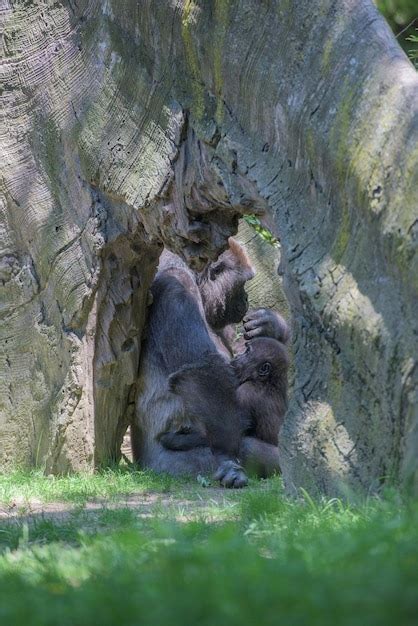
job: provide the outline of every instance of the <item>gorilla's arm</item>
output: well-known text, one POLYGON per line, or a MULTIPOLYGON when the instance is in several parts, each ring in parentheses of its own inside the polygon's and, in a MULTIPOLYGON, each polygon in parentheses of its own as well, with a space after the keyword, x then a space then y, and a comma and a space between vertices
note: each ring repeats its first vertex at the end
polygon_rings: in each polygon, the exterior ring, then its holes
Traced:
POLYGON ((216 354, 217 350, 211 338, 203 317, 203 309, 199 309, 200 295, 196 286, 187 274, 178 269, 175 274, 166 272, 156 277, 151 288, 153 302, 150 308, 146 332, 147 340, 147 352, 152 358, 156 367, 161 368, 168 376, 185 365, 198 363, 208 354, 216 354))
POLYGON ((252 473, 261 478, 266 478, 274 474, 281 473, 279 458, 279 451, 277 446, 267 443, 254 437, 245 436, 242 440, 240 455, 245 468, 250 473, 252 473))
POLYGON ((244 333, 244 339, 249 340, 258 337, 269 337, 277 340, 284 344, 287 343, 290 337, 290 330, 288 325, 282 316, 273 310, 260 308, 261 309, 250 310, 243 319, 244 333))
POLYGON ((278 446, 279 431, 283 422, 287 407, 287 376, 284 372, 283 379, 279 381, 277 385, 267 387, 252 381, 247 381, 240 385, 237 391, 238 399, 242 407, 246 407, 250 414, 250 424, 248 429, 246 429, 245 434, 252 436, 267 443, 278 446))

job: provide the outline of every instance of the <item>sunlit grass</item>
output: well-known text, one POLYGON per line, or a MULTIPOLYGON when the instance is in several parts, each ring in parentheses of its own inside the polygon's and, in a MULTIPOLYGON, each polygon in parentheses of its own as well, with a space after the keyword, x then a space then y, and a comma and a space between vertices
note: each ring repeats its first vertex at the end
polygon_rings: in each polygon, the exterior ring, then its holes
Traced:
POLYGON ((91 474, 78 474, 66 476, 45 476, 42 471, 31 471, 17 470, 7 474, 0 474, 0 503, 9 503, 16 499, 20 502, 32 499, 38 499, 43 502, 60 501, 82 504, 93 499, 103 499, 112 500, 121 496, 150 491, 161 492, 167 492, 185 483, 166 475, 158 475, 148 471, 135 471, 128 468, 113 470, 105 470, 91 474))

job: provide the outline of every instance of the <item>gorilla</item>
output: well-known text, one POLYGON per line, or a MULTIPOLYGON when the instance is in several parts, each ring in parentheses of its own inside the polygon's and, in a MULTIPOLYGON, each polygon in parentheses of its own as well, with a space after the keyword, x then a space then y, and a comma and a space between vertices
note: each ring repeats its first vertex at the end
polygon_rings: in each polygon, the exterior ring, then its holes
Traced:
MULTIPOLYGON (((247 342, 245 352, 236 356, 231 362, 237 381, 236 391, 241 410, 241 432, 245 436, 274 446, 278 446, 278 435, 287 407, 287 373, 289 362, 287 350, 284 344, 273 338, 259 337, 247 342)), ((195 427, 180 425, 177 430, 163 433, 158 437, 164 447, 171 450, 188 450, 198 447, 210 446, 204 428, 207 407, 201 405, 199 401, 200 395, 210 382, 208 379, 209 363, 198 366, 185 366, 169 377, 170 390, 182 398, 187 414, 195 416, 195 427)), ((265 466, 265 459, 247 459, 245 465, 264 478, 269 473, 265 466)))
POLYGON ((246 467, 261 477, 266 477, 280 470, 278 454, 279 431, 282 425, 287 408, 287 397, 289 357, 285 344, 289 338, 289 330, 283 318, 277 315, 275 327, 272 321, 267 322, 271 327, 272 334, 277 338, 259 336, 263 326, 254 326, 257 337, 247 342, 246 351, 231 361, 239 382, 237 396, 244 415, 244 435, 240 453, 246 467))
POLYGON ((165 250, 162 255, 158 271, 151 288, 153 302, 149 310, 145 339, 142 346, 135 407, 135 415, 131 428, 131 435, 134 460, 142 467, 177 475, 194 475, 215 471, 215 477, 224 487, 241 487, 247 484, 247 477, 239 459, 263 466, 266 472, 279 469, 277 447, 254 436, 242 437, 243 412, 237 392, 236 376, 230 362, 232 351, 228 338, 231 326, 244 319, 245 339, 266 335, 284 340, 289 336, 287 326, 280 316, 268 310, 255 312, 247 318, 248 300, 244 287, 245 283, 254 276, 254 272, 242 247, 230 237, 229 247, 217 260, 209 264, 203 272, 194 272, 177 256, 165 250), (198 385, 192 398, 183 396, 175 391, 175 375, 188 370, 199 370, 198 385), (184 447, 175 443, 170 447, 167 435, 177 433, 194 435, 198 433, 205 436, 206 445, 184 447))
POLYGON ((244 429, 246 435, 255 437, 261 440, 276 446, 278 445, 278 436, 287 408, 287 372, 289 365, 289 359, 287 350, 283 343, 275 339, 267 337, 260 337, 251 340, 247 343, 245 352, 236 356, 231 362, 239 383, 237 393, 240 405, 248 413, 248 423, 244 429))

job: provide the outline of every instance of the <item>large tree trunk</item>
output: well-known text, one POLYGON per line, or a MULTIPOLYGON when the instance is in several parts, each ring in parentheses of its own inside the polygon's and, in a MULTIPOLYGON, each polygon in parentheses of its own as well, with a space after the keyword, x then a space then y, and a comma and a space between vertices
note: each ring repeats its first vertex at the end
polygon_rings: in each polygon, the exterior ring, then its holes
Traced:
POLYGON ((149 287, 162 243, 185 256, 195 267, 221 250, 243 212, 265 214, 282 243, 285 286, 294 322, 295 390, 282 438, 284 474, 288 485, 315 485, 330 492, 349 486, 369 488, 389 476, 418 484, 418 369, 416 365, 418 326, 418 212, 418 78, 372 3, 366 0, 236 1, 87 0, 35 3, 6 0, 3 6, 3 102, 0 261, 1 351, 0 464, 45 464, 50 472, 90 467, 116 457, 130 410, 149 287))

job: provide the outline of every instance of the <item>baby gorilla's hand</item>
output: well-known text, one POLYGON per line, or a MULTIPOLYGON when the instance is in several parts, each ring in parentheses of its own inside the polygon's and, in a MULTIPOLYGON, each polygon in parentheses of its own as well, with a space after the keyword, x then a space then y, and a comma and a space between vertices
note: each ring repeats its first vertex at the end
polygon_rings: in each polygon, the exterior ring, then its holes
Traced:
POLYGON ((243 319, 244 333, 244 339, 247 341, 256 337, 269 337, 285 343, 289 340, 290 334, 289 328, 283 317, 273 310, 260 308, 261 309, 250 310, 243 319))

